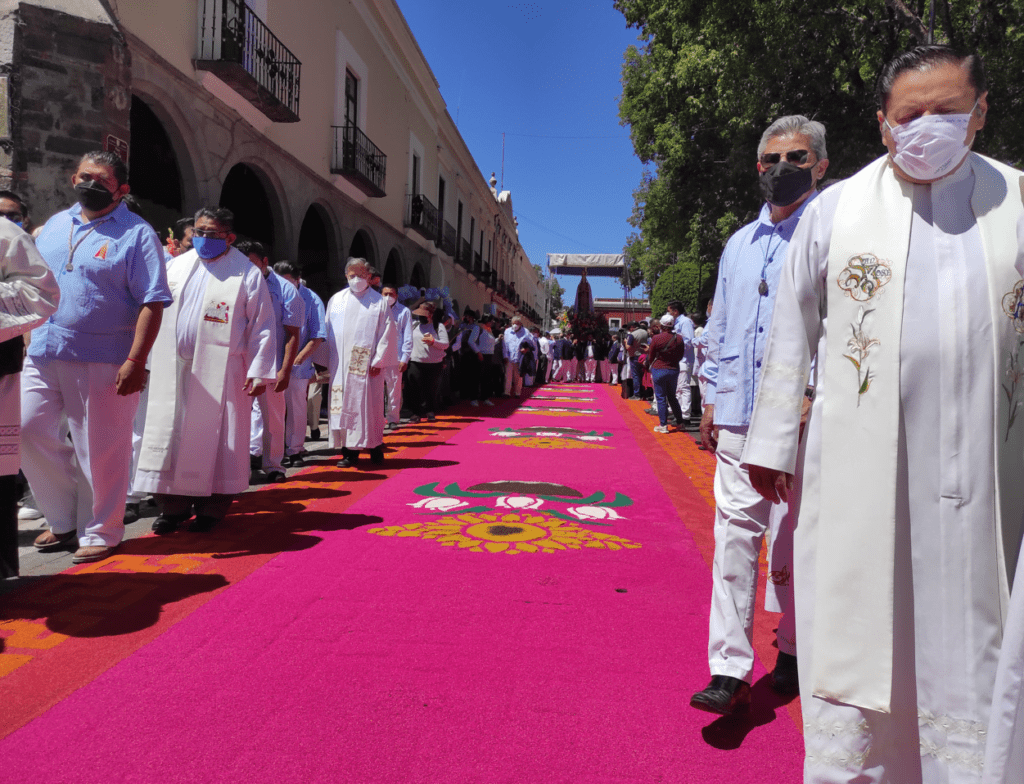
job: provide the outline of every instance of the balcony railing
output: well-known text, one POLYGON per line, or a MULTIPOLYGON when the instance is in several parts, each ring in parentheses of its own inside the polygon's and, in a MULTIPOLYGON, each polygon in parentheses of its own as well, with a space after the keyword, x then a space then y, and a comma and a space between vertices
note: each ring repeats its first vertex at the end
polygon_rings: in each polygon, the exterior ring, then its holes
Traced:
POLYGON ((472 254, 471 245, 468 240, 462 239, 459 244, 459 255, 458 262, 466 271, 471 270, 472 266, 472 254))
POLYGON ((194 63, 197 69, 208 71, 216 75, 274 122, 298 122, 301 63, 251 10, 240 0, 198 0, 198 53, 194 63))
POLYGON ((334 150, 330 172, 344 176, 364 193, 372 197, 385 197, 386 156, 359 128, 353 125, 333 126, 334 134, 334 150))
POLYGON ((436 207, 422 195, 409 195, 407 199, 406 226, 411 227, 427 239, 437 242, 438 237, 438 222, 439 214, 436 207))
POLYGON ((483 273, 483 267, 481 254, 477 251, 474 255, 474 259, 472 271, 479 277, 481 277, 483 273))

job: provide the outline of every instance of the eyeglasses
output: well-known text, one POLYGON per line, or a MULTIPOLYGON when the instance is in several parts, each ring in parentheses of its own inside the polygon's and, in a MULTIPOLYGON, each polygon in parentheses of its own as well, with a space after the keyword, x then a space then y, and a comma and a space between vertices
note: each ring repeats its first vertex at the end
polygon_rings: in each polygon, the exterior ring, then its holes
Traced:
POLYGON ((201 238, 226 238, 228 232, 224 231, 208 230, 193 230, 193 236, 201 238))
MULTIPOLYGON (((809 150, 799 149, 801 150, 790 150, 785 153, 786 161, 793 164, 802 165, 806 163, 808 158, 809 150)), ((763 167, 769 167, 780 163, 782 153, 764 153, 760 155, 759 161, 763 167)))

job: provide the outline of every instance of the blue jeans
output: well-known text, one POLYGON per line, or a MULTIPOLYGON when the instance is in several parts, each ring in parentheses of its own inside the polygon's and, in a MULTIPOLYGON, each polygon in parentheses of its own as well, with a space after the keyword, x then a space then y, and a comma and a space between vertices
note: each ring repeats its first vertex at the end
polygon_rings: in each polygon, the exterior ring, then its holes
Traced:
POLYGON ((676 396, 676 387, 678 382, 679 370, 669 368, 651 369, 652 379, 660 423, 661 427, 667 425, 667 405, 671 406, 674 415, 679 423, 683 421, 683 416, 680 405, 676 396))

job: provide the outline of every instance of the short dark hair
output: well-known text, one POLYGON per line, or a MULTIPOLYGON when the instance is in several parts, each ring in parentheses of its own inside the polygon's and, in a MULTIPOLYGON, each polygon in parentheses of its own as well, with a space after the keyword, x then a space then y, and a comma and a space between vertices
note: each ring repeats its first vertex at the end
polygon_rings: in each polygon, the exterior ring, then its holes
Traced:
POLYGON ((109 167, 111 168, 119 186, 128 182, 129 176, 128 166, 120 156, 113 152, 99 150, 85 153, 79 161, 79 166, 86 161, 109 167))
POLYGON ((274 272, 280 275, 286 275, 298 279, 301 277, 301 272, 298 266, 292 262, 287 260, 282 260, 273 265, 274 272))
POLYGON ((932 44, 919 46, 897 55, 884 65, 879 75, 876 85, 876 98, 883 115, 887 110, 887 104, 896 79, 902 74, 910 70, 927 71, 941 64, 948 63, 966 69, 970 83, 974 88, 977 97, 987 91, 987 81, 983 61, 979 55, 971 53, 963 53, 947 45, 932 44))
POLYGON ((0 189, 0 199, 7 199, 15 202, 19 207, 24 218, 28 218, 29 214, 29 207, 26 201, 21 196, 10 190, 0 189))
POLYGON ((222 207, 204 206, 195 213, 194 222, 198 222, 202 218, 206 218, 216 222, 231 232, 234 228, 234 215, 231 210, 222 207))
POLYGON ((256 240, 245 239, 236 242, 235 247, 246 256, 255 255, 261 259, 269 258, 269 251, 263 243, 256 240))
POLYGON ((195 217, 184 217, 175 222, 175 229, 183 236, 186 229, 190 227, 194 227, 195 221, 195 217))
POLYGON ((672 300, 667 303, 667 308, 675 309, 675 310, 683 314, 683 308, 682 303, 678 300, 672 300))

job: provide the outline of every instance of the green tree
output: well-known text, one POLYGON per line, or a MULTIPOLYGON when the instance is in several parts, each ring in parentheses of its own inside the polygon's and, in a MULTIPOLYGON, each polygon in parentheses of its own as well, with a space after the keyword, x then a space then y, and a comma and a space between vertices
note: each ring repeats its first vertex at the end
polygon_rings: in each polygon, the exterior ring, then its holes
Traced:
MULTIPOLYGON (((800 113, 824 123, 828 131, 829 179, 848 176, 883 153, 875 113, 874 84, 881 65, 897 53, 927 40, 927 0, 615 0, 616 7, 640 34, 640 45, 629 47, 624 56, 619 118, 630 127, 635 152, 649 168, 634 195, 635 207, 630 221, 635 230, 623 252, 639 266, 649 287, 657 288, 658 276, 677 259, 714 266, 729 232, 754 218, 761 204, 755 169, 756 147, 762 131, 778 116, 800 113)), ((990 113, 974 149, 1016 166, 1024 160, 1024 137, 1016 126, 1024 106, 1024 89, 1018 75, 1024 62, 1024 0, 936 0, 935 40, 983 55, 988 71, 990 113)))

